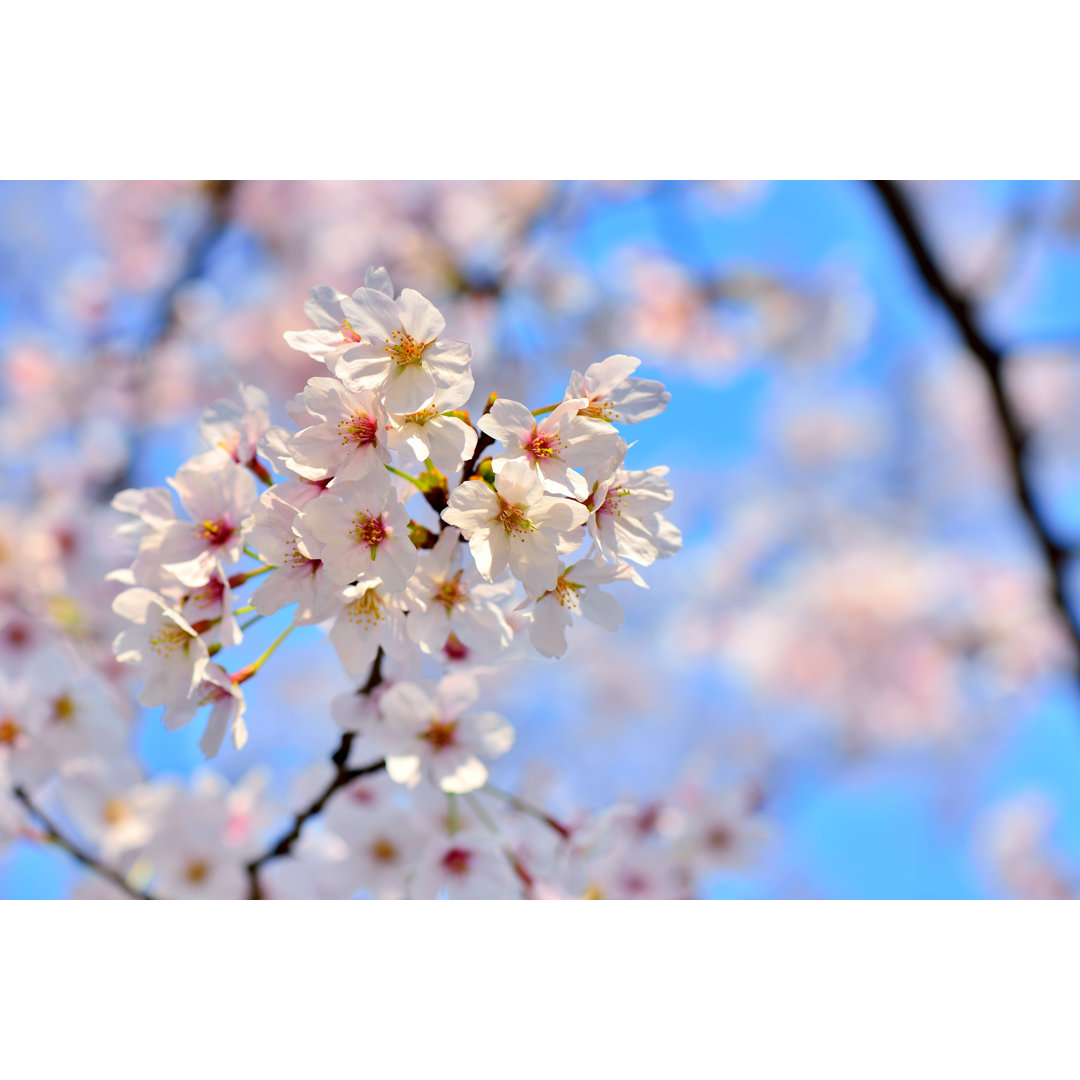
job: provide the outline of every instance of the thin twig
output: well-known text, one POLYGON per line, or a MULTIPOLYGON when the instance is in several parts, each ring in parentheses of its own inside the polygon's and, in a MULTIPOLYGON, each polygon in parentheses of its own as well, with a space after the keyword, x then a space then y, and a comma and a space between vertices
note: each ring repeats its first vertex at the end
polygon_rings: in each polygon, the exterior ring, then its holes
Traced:
POLYGON ((558 821, 554 817, 514 795, 494 786, 489 782, 480 790, 501 800, 515 809, 533 817, 542 822, 555 831, 565 840, 569 840, 572 834, 570 829, 558 821))
POLYGON ((933 254, 917 220, 913 207, 899 184, 892 181, 871 181, 872 188, 881 200, 926 286, 945 308, 967 348, 987 378, 998 427, 1006 448, 1013 490, 1021 510, 1033 533, 1050 576, 1052 600, 1064 623, 1074 648, 1074 670, 1080 676, 1080 624, 1067 598, 1064 577, 1071 551, 1052 535, 1049 525, 1038 508, 1027 454, 1029 436, 1007 391, 1004 380, 1005 350, 990 341, 978 324, 975 302, 949 282, 933 254))
POLYGON ((27 810, 44 828, 48 839, 64 850, 80 863, 116 885, 135 899, 150 900, 157 899, 147 892, 137 890, 118 872, 104 865, 65 837, 54 824, 32 801, 28 793, 20 786, 16 786, 13 791, 14 796, 24 805, 27 810))
MULTIPOLYGON (((355 737, 355 732, 345 732, 331 759, 336 771, 330 782, 312 802, 296 814, 289 830, 261 855, 246 865, 249 882, 249 899, 263 899, 264 895, 258 872, 266 862, 288 855, 300 837, 304 825, 312 817, 320 813, 331 796, 337 791, 356 779, 382 771, 387 763, 383 760, 357 768, 348 768, 348 759, 355 737)), ((382 667, 383 652, 381 648, 377 651, 367 682, 357 692, 367 697, 383 682, 382 667)))

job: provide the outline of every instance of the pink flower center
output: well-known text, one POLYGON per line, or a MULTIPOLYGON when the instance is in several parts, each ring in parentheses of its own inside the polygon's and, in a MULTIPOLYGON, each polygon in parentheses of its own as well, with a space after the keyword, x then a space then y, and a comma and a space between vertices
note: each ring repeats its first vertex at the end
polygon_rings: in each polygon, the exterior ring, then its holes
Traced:
POLYGON ((322 563, 320 559, 312 559, 299 550, 296 539, 292 538, 288 541, 282 560, 283 566, 293 569, 308 568, 313 575, 321 567, 322 563))
POLYGON ((375 418, 364 413, 356 412, 350 417, 340 422, 338 428, 343 446, 351 443, 359 447, 377 444, 378 423, 375 418))
POLYGON ((467 875, 472 857, 472 853, 466 849, 455 847, 446 852, 441 861, 443 866, 448 873, 456 877, 463 877, 467 875))
POLYGON ((621 503, 622 499, 628 492, 627 488, 617 489, 611 488, 607 493, 604 501, 596 511, 596 516, 606 515, 621 516, 621 503))
POLYGON ((430 744, 433 750, 437 752, 454 745, 456 740, 457 721, 450 721, 438 719, 432 721, 428 728, 418 736, 430 744))
POLYGON ((343 320, 340 328, 344 341, 352 343, 362 343, 361 336, 354 331, 347 320, 343 320))
POLYGON ((536 528, 527 518, 525 508, 519 505, 512 505, 507 503, 500 498, 500 511, 497 518, 505 531, 513 535, 521 535, 532 531, 536 528))
POLYGON ((213 520, 206 519, 197 528, 197 535, 205 542, 214 547, 222 546, 230 539, 234 531, 231 525, 223 519, 213 520))
POLYGON ((467 589, 462 584, 460 579, 463 571, 459 570, 454 576, 444 581, 433 595, 431 599, 443 605, 448 614, 456 607, 461 605, 467 597, 467 589))
POLYGON ((372 857, 376 862, 384 864, 392 864, 398 860, 398 848, 389 840, 380 836, 373 844, 371 850, 372 857))
POLYGON ((232 458, 233 461, 239 463, 239 452, 240 433, 236 432, 217 442, 217 446, 232 458))
POLYGON ((412 336, 403 329, 392 331, 389 338, 384 339, 385 352, 395 359, 399 366, 422 363, 423 353, 429 343, 418 343, 412 336))
POLYGON ((470 654, 469 648, 452 632, 448 637, 443 647, 443 653, 449 659, 455 661, 461 661, 467 659, 470 654))
POLYGON ((524 445, 524 449, 535 459, 548 459, 557 457, 562 448, 561 440, 553 433, 544 432, 537 428, 528 442, 524 445))
POLYGON ((225 584, 220 578, 214 577, 207 584, 193 591, 189 596, 186 603, 198 611, 202 612, 220 605, 223 599, 225 590, 225 584))
POLYGON ((370 550, 373 561, 377 548, 386 540, 388 533, 381 516, 373 516, 369 514, 361 513, 356 516, 352 533, 357 544, 370 550))
POLYGON ((230 696, 227 690, 215 683, 204 681, 199 685, 199 692, 201 695, 199 700, 200 706, 204 706, 208 704, 216 704, 225 698, 230 696))
POLYGON ((598 401, 594 400, 590 405, 580 411, 579 415, 611 422, 618 417, 613 404, 611 401, 598 401))

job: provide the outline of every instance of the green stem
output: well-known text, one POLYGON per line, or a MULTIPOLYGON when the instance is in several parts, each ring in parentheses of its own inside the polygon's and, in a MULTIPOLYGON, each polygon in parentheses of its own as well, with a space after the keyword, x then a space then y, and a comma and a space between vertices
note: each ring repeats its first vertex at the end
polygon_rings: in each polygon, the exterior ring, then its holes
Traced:
POLYGON ((383 466, 390 472, 409 481, 422 491, 423 487, 418 479, 405 472, 387 464, 383 466))
POLYGON ((468 793, 464 797, 470 807, 485 827, 493 834, 499 835, 499 829, 495 822, 483 807, 479 800, 472 793, 468 793))
POLYGON ((512 807, 541 821, 557 832, 565 839, 569 839, 571 835, 570 829, 542 810, 509 793, 502 790, 487 782, 481 790, 486 793, 500 799, 512 807))
POLYGON ((234 684, 239 684, 253 677, 267 661, 294 628, 295 623, 286 628, 270 646, 255 661, 234 673, 231 677, 234 684))
POLYGON ((533 410, 531 414, 534 416, 540 416, 553 411, 557 408, 560 403, 556 403, 539 409, 533 410))

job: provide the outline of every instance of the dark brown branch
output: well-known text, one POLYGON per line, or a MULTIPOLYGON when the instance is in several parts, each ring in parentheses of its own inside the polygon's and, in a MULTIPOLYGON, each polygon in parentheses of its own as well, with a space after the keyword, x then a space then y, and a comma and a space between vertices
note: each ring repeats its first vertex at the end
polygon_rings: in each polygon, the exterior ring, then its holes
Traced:
POLYGON ((182 266, 159 299, 157 315, 150 321, 146 337, 146 352, 163 343, 175 328, 178 316, 176 301, 182 291, 205 275, 210 258, 227 228, 230 220, 232 204, 239 182, 228 180, 203 180, 201 184, 207 205, 206 214, 198 230, 189 243, 182 266))
MULTIPOLYGON (((259 869, 269 861, 288 855, 298 840, 305 824, 310 818, 319 814, 333 794, 356 779, 382 771, 387 763, 383 760, 357 768, 349 768, 347 763, 356 733, 346 731, 331 759, 336 771, 330 782, 316 798, 296 815, 289 830, 264 853, 246 865, 249 882, 249 899, 263 899, 264 895, 259 877, 259 869)), ((363 695, 369 695, 383 682, 382 669, 383 652, 381 648, 377 651, 367 682, 357 692, 363 695)))
MULTIPOLYGON (((150 354, 168 340, 175 330, 178 322, 177 300, 182 291, 205 275, 211 257, 229 226, 233 203, 239 181, 205 180, 200 183, 207 203, 204 219, 188 244, 184 259, 176 274, 159 296, 155 311, 148 319, 140 350, 131 369, 132 393, 141 401, 147 379, 150 354)), ((104 485, 100 494, 101 501, 107 504, 116 493, 132 485, 132 469, 139 456, 133 444, 125 464, 120 472, 104 485)))
POLYGON ((1080 675, 1080 624, 1066 596, 1064 576, 1070 550, 1054 537, 1038 507, 1027 454, 1028 434, 1007 392, 1004 381, 1005 352, 985 335, 978 323, 974 301, 951 284, 940 267, 923 234, 911 204, 899 184, 892 181, 871 181, 872 187, 882 202, 926 286, 945 308, 967 348, 985 374, 989 386, 997 424, 1006 448, 1012 487, 1019 506, 1035 538, 1050 577, 1052 600, 1064 623, 1074 648, 1074 669, 1080 675))
POLYGON ((151 894, 137 890, 118 872, 106 866, 62 835, 58 829, 46 815, 34 805, 28 793, 20 786, 16 786, 13 791, 14 796, 24 805, 27 810, 44 828, 48 838, 84 866, 110 881, 127 893, 134 899, 147 900, 156 899, 151 894))
MULTIPOLYGON (((471 458, 463 464, 460 483, 464 483, 475 473, 476 467, 483 454, 495 441, 493 437, 487 433, 478 429, 478 440, 471 458)), ((488 398, 481 416, 487 415, 490 411, 498 396, 496 393, 492 393, 488 398)))

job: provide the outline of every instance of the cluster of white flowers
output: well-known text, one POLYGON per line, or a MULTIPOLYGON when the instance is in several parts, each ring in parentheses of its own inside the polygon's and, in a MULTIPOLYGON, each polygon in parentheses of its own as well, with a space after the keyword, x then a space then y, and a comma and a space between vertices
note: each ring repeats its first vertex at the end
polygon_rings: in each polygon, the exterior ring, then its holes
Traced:
MULTIPOLYGON (((305 309, 316 329, 286 333, 288 343, 327 367, 286 407, 295 429, 272 426, 266 394, 243 386, 241 403, 219 402, 205 413, 200 431, 208 449, 185 463, 169 481, 185 514, 178 516, 167 488, 122 491, 113 504, 132 518, 119 532, 132 544, 133 562, 110 576, 128 586, 115 600, 113 610, 131 624, 114 643, 117 660, 137 667, 145 681, 138 700, 145 706, 165 706, 165 727, 179 728, 207 709, 203 752, 215 756, 228 733, 238 749, 246 740, 244 688, 289 632, 255 661, 230 671, 223 654, 244 637, 237 615, 254 611, 253 621, 294 605, 291 625, 320 624, 358 690, 335 703, 335 719, 357 739, 354 754, 384 766, 395 783, 463 796, 486 786, 489 762, 510 750, 515 731, 502 716, 474 708, 481 695, 478 668, 530 647, 545 657, 562 656, 576 614, 614 631, 623 621, 622 608, 605 587, 623 581, 647 588, 638 570, 680 549, 680 532, 662 514, 673 498, 662 468, 629 471, 619 424, 635 424, 662 412, 670 397, 660 383, 632 377, 640 361, 618 354, 571 376, 563 401, 537 410, 493 394, 475 426, 465 409, 474 389, 469 345, 442 337, 445 320, 426 298, 407 288, 396 299, 386 269, 371 269, 352 297, 325 286, 314 289, 305 309), (245 601, 236 594, 251 581, 254 590, 245 601)), ((456 844, 465 828, 458 815, 442 838, 456 844)))

